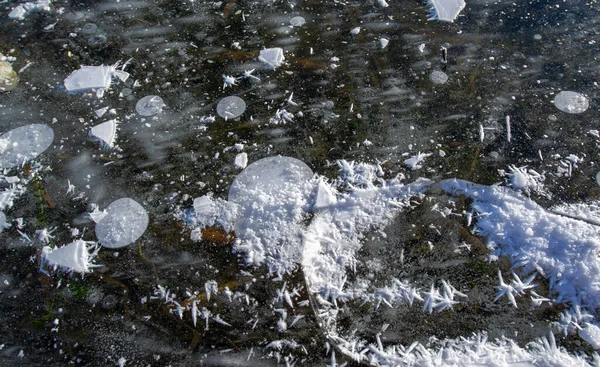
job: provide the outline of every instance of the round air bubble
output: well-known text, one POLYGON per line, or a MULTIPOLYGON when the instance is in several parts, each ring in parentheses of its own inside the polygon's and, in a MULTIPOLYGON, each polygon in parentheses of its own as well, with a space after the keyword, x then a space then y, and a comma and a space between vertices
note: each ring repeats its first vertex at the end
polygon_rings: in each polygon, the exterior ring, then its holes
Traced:
POLYGON ((49 126, 42 124, 27 125, 11 130, 0 136, 0 169, 7 169, 24 163, 36 157, 43 152, 52 144, 54 137, 53 131, 49 126))
POLYGON ((95 34, 98 30, 98 28, 96 24, 92 23, 86 23, 81 29, 81 33, 86 35, 90 35, 95 34))
POLYGON ((429 77, 431 81, 435 84, 445 84, 448 80, 448 75, 445 73, 439 70, 434 70, 430 75, 429 77))
POLYGON ((104 247, 113 248, 120 248, 128 245, 140 238, 145 231, 149 222, 149 218, 145 209, 138 203, 134 200, 129 198, 122 198, 111 203, 106 209, 107 214, 96 224, 95 232, 99 243, 104 247))
POLYGON ((142 98, 138 101, 136 105, 136 112, 142 116, 152 116, 160 113, 165 105, 162 98, 158 96, 154 95, 150 95, 142 98))
POLYGON ((246 105, 245 101, 241 98, 236 96, 228 96, 219 101, 216 108, 217 114, 221 117, 225 119, 234 119, 240 117, 244 113, 246 109, 246 105))
POLYGON ((295 27, 299 27, 305 24, 306 23, 305 19, 301 16, 296 16, 290 19, 290 24, 295 27))
POLYGON ((580 93, 571 91, 562 91, 555 96, 554 101, 555 106, 560 110, 567 113, 573 114, 577 114, 585 112, 589 106, 589 102, 587 97, 580 93))

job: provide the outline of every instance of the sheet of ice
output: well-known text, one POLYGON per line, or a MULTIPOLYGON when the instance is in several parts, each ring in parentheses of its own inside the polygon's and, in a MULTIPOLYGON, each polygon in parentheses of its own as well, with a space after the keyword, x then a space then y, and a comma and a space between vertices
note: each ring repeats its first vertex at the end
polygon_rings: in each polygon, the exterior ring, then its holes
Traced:
POLYGON ((49 11, 51 10, 50 6, 52 2, 51 0, 38 0, 34 2, 26 2, 15 7, 11 11, 7 16, 12 19, 23 20, 31 12, 37 10, 49 11))
POLYGON ((270 48, 261 50, 258 59, 262 62, 266 64, 268 68, 274 69, 278 67, 283 63, 284 59, 284 54, 282 48, 270 48))
POLYGON ((49 246, 44 246, 42 250, 42 259, 51 267, 58 268, 71 273, 75 272, 83 274, 90 272, 92 268, 98 266, 92 263, 92 261, 99 251, 99 247, 93 242, 84 241, 80 239, 62 247, 52 248, 49 246))
POLYGON ((95 126, 91 130, 89 134, 101 140, 103 147, 112 148, 114 147, 115 139, 116 141, 118 120, 113 119, 95 126))
POLYGON ((145 231, 149 222, 149 218, 145 209, 138 203, 134 200, 129 198, 121 198, 111 203, 106 209, 107 214, 96 224, 95 231, 98 241, 102 246, 110 248, 118 248, 126 246, 136 241, 145 231))
POLYGON ((428 0, 427 2, 430 8, 429 20, 438 20, 442 21, 453 22, 458 17, 459 13, 463 10, 466 5, 465 0, 428 0))
POLYGON ((165 105, 163 100, 161 97, 154 95, 149 95, 140 99, 137 103, 135 108, 137 113, 142 116, 153 116, 161 112, 165 105))
POLYGON ((594 309, 600 306, 600 267, 598 256, 600 249, 600 227, 584 221, 546 211, 532 200, 524 197, 507 188, 496 186, 485 186, 473 184, 466 181, 453 179, 442 181, 440 187, 447 192, 454 195, 464 195, 473 199, 472 208, 479 215, 476 225, 477 234, 487 237, 489 245, 495 249, 495 255, 508 255, 524 275, 536 272, 550 279, 551 291, 557 296, 556 301, 580 305, 594 309))
POLYGON ((0 136, 0 169, 8 169, 18 165, 21 165, 34 158, 43 152, 52 144, 54 137, 54 132, 48 125, 42 124, 32 124, 19 127, 9 131, 0 136))
POLYGON ((302 227, 300 223, 309 208, 310 197, 314 187, 312 170, 303 162, 295 158, 280 156, 275 156, 262 159, 251 164, 236 177, 229 190, 229 201, 238 204, 240 208, 234 226, 237 239, 235 246, 236 250, 244 252, 246 256, 246 262, 251 265, 259 265, 265 262, 269 268, 270 273, 282 274, 293 270, 301 260, 302 246, 302 227))
POLYGON ((560 110, 567 113, 573 114, 577 114, 585 112, 589 107, 589 101, 587 97, 580 93, 572 91, 561 91, 555 96, 554 101, 554 105, 560 110))
POLYGON ((216 107, 217 113, 219 116, 225 119, 234 119, 240 117, 244 113, 246 109, 246 105, 245 101, 241 98, 236 96, 229 96, 220 100, 216 107))

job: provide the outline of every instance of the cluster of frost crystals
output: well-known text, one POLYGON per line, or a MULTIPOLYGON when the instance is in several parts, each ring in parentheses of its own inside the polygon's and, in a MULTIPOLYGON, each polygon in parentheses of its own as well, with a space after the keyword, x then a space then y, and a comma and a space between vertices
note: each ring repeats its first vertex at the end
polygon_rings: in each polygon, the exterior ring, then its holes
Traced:
POLYGON ((194 199, 193 205, 193 209, 185 218, 187 225, 192 228, 192 239, 197 241, 201 239, 201 230, 208 227, 217 226, 221 227, 227 232, 233 231, 235 218, 237 217, 238 207, 236 204, 220 198, 213 198, 212 192, 208 194, 194 199))
POLYGON ((49 246, 44 246, 42 249, 42 255, 43 263, 51 267, 55 270, 59 268, 64 271, 70 273, 77 273, 84 274, 90 272, 93 267, 98 267, 92 261, 96 256, 100 249, 95 242, 84 241, 80 239, 61 247, 53 248, 49 246))
POLYGON ((489 243, 495 250, 495 254, 509 256, 514 262, 516 268, 521 268, 524 275, 536 272, 546 278, 550 279, 551 291, 557 295, 556 301, 595 309, 600 307, 600 284, 597 280, 600 276, 600 260, 597 255, 600 248, 600 227, 585 221, 549 212, 531 200, 521 196, 506 188, 495 186, 482 186, 459 180, 444 180, 439 185, 447 192, 458 195, 464 195, 473 199, 472 208, 479 215, 475 229, 478 234, 487 237, 489 243))
POLYGON ((545 191, 544 186, 545 176, 532 169, 525 167, 517 167, 510 164, 508 172, 501 170, 500 174, 505 176, 507 184, 513 189, 528 194, 535 193, 545 195, 550 195, 545 191))
POLYGON ((294 122, 294 115, 286 110, 287 109, 278 109, 275 114, 274 116, 269 119, 269 123, 277 125, 281 124, 292 123, 294 122))

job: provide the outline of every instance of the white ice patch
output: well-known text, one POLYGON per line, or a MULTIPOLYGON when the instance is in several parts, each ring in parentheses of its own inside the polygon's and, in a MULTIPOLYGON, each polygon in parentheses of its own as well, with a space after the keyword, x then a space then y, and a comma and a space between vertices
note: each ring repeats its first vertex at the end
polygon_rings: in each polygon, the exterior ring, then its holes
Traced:
POLYGON ((422 163, 424 159, 432 155, 432 153, 420 153, 420 151, 417 155, 410 157, 412 158, 406 159, 403 163, 406 165, 412 170, 416 170, 422 168, 422 163))
POLYGON ((292 271, 301 260, 302 227, 299 223, 304 217, 314 185, 311 181, 313 175, 312 171, 306 164, 294 158, 277 156, 262 159, 251 164, 237 176, 229 190, 229 201, 238 204, 240 208, 235 224, 236 242, 235 249, 246 253, 246 263, 253 265, 259 265, 266 262, 270 273, 281 274, 292 271))
POLYGON ((102 146, 108 148, 113 148, 116 140, 118 120, 113 119, 92 127, 90 135, 98 138, 102 142, 102 146))
POLYGON ((110 248, 118 248, 126 246, 136 241, 145 231, 149 222, 149 218, 145 209, 138 203, 134 200, 129 198, 121 198, 111 203, 106 209, 107 214, 96 225, 95 231, 98 241, 102 246, 110 248))
POLYGON ((234 161, 234 165, 238 168, 245 169, 248 163, 248 158, 247 153, 243 152, 238 154, 237 154, 234 161))
POLYGON ((120 79, 122 81, 126 81, 130 77, 128 73, 121 70, 117 70, 118 62, 117 64, 108 66, 104 65, 98 66, 81 66, 80 69, 73 71, 64 81, 64 85, 69 92, 73 92, 96 91, 99 97, 103 96, 104 91, 110 87, 113 77, 120 79))
POLYGON ((429 20, 437 20, 449 22, 453 22, 458 17, 459 13, 463 10, 466 5, 465 0, 428 0, 428 4, 430 8, 429 20))
POLYGON ((49 126, 42 124, 32 124, 19 127, 9 131, 0 136, 0 150, 3 154, 0 154, 0 169, 6 169, 23 164, 36 157, 43 152, 52 144, 54 137, 54 132, 49 126))
POLYGON ((280 66, 284 61, 284 54, 282 48, 270 48, 261 50, 259 55, 258 60, 266 64, 268 68, 274 69, 280 66))
POLYGON ((44 246, 42 250, 42 258, 49 266, 55 269, 60 267, 64 271, 72 273, 76 272, 82 274, 90 272, 92 268, 98 266, 92 263, 93 258, 97 255, 99 249, 94 242, 90 242, 79 239, 65 246, 52 249, 50 246, 44 246))
POLYGON ((12 19, 23 20, 31 12, 36 10, 45 11, 49 12, 51 10, 50 6, 52 2, 51 0, 38 0, 34 2, 26 2, 15 7, 11 11, 7 16, 12 19))
POLYGON ((547 211, 530 199, 521 196, 509 189, 497 186, 483 186, 456 179, 441 181, 440 186, 446 191, 455 195, 464 195, 473 199, 472 207, 479 215, 476 226, 477 234, 487 237, 489 245, 495 248, 495 254, 509 256, 517 268, 521 268, 522 273, 527 274, 537 272, 550 280, 551 289, 557 296, 556 301, 578 305, 595 309, 600 306, 600 267, 598 256, 600 249, 600 227, 587 222, 547 211))

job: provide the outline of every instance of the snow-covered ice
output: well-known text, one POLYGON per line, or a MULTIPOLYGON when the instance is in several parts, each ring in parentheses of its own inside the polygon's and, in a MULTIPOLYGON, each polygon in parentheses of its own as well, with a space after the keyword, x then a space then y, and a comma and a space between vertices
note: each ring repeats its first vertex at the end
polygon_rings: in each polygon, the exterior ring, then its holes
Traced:
POLYGON ((96 224, 95 231, 98 241, 102 246, 110 248, 118 248, 126 246, 134 242, 143 235, 148 225, 149 221, 147 212, 139 203, 132 199, 128 198, 121 198, 111 203, 106 209, 107 214, 96 224))

